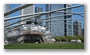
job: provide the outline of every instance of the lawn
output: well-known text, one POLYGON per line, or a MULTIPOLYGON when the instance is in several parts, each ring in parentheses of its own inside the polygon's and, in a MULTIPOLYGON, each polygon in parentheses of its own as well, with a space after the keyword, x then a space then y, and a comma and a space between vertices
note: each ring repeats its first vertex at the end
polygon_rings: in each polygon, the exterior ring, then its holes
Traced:
POLYGON ((12 44, 4 45, 4 49, 84 49, 84 43, 61 43, 57 44, 12 44))

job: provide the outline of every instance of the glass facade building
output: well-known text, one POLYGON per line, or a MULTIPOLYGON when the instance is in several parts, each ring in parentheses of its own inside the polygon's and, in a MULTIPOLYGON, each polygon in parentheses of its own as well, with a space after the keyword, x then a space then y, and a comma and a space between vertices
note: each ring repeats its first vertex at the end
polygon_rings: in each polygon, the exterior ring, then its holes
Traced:
MULTIPOLYGON (((51 36, 72 36, 73 35, 72 26, 72 16, 67 14, 70 14, 65 12, 71 12, 71 9, 67 9, 67 10, 58 11, 54 13, 50 14, 47 14, 46 17, 47 17, 60 16, 58 17, 52 18, 48 19, 48 18, 46 19, 50 20, 50 22, 46 22, 46 26, 47 26, 51 33, 51 36), (56 20, 55 21, 55 22, 52 21, 56 20), (69 16, 64 16, 67 15, 69 16)), ((50 11, 58 9, 66 8, 67 7, 71 7, 71 5, 65 4, 46 4, 46 11, 50 11)))

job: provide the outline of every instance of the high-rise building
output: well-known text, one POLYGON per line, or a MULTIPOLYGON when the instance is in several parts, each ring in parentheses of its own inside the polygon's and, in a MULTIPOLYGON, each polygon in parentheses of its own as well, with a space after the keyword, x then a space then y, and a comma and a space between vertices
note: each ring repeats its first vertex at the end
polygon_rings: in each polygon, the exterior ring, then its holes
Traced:
MULTIPOLYGON (((10 4, 5 4, 4 6, 5 10, 4 8, 4 13, 8 12, 10 9, 10 4)), ((6 33, 8 32, 5 32, 10 30, 10 28, 6 29, 4 29, 4 35, 8 34, 6 33)), ((9 25, 9 21, 4 21, 4 25, 9 25)), ((6 19, 10 17, 9 15, 8 15, 3 18, 6 19)), ((6 37, 6 36, 5 35, 5 37, 6 37)))
POLYGON ((35 7, 35 13, 42 12, 42 8, 38 7, 35 7))
MULTIPOLYGON (((4 8, 4 13, 10 10, 10 4, 5 4, 4 6, 5 10, 4 8)), ((9 21, 5 21, 5 25, 8 25, 9 23, 9 21)), ((4 17, 4 19, 9 18, 9 15, 8 15, 4 17)))
MULTIPOLYGON (((41 16, 39 16, 35 18, 35 21, 38 22, 39 25, 43 25, 42 24, 41 16)), ((43 11, 43 9, 39 7, 35 7, 35 13, 38 13, 43 11)))
MULTIPOLYGON (((21 13, 22 15, 35 13, 42 12, 42 8, 38 7, 35 7, 35 5, 31 5, 33 6, 30 6, 26 8, 22 9, 21 13)), ((41 16, 34 17, 35 18, 35 22, 36 20, 39 24, 43 23, 41 21, 41 16)), ((31 20, 30 18, 29 20, 23 21, 20 23, 23 24, 24 24, 31 20)), ((32 17, 33 16, 28 16, 30 17, 22 17, 21 20, 23 20, 23 19, 32 17)), ((23 25, 23 26, 24 26, 25 25, 23 25)))
POLYGON ((78 35, 81 36, 82 34, 82 26, 81 22, 77 21, 73 22, 73 29, 74 33, 73 31, 74 35, 78 35))
MULTIPOLYGON (((70 13, 64 13, 67 12, 71 12, 71 9, 66 9, 68 10, 62 10, 62 12, 58 12, 60 11, 50 14, 46 15, 46 17, 48 17, 59 16, 59 15, 62 17, 51 18, 46 20, 50 20, 50 22, 46 22, 46 26, 47 26, 51 33, 51 36, 72 36, 73 35, 72 26, 72 16, 71 15, 67 16, 64 16, 70 13), (58 21, 55 22, 51 22, 55 20, 56 20, 58 21), (62 15, 63 16, 61 16, 61 15, 62 15), (69 24, 70 24, 70 25, 69 26, 69 24)), ((67 7, 71 7, 71 5, 67 4, 46 4, 46 11, 50 11, 58 9, 66 8, 67 7)))
MULTIPOLYGON (((22 9, 21 14, 21 15, 30 14, 34 13, 35 12, 34 9, 34 5, 32 5, 26 8, 22 9)), ((28 19, 30 20, 22 21, 21 24, 23 24, 24 24, 31 20, 32 19, 28 19)), ((32 16, 27 16, 29 17, 22 17, 21 20, 27 19, 25 18, 29 18, 32 16)), ((23 4, 22 3, 22 5, 23 5, 23 4)), ((24 26, 25 25, 23 25, 23 26, 24 26)))

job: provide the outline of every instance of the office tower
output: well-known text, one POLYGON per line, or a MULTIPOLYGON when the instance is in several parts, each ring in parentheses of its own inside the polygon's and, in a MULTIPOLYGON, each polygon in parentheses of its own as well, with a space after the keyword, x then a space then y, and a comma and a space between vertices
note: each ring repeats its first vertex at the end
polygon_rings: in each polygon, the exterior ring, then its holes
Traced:
MULTIPOLYGON (((64 16, 70 13, 64 13, 67 12, 71 12, 71 9, 67 9, 67 10, 58 11, 54 13, 46 15, 46 17, 48 17, 59 16, 59 17, 47 19, 51 21, 50 22, 46 22, 46 26, 47 26, 51 33, 51 36, 72 36, 73 35, 72 26, 72 16, 71 15, 67 16, 64 16), (56 20, 56 22, 51 22, 55 20, 56 20), (61 17, 60 18, 60 16, 61 16, 61 17)), ((50 11, 58 9, 66 8, 67 7, 71 7, 71 5, 67 4, 46 4, 46 11, 50 11)))
POLYGON ((77 21, 73 22, 73 27, 74 35, 78 35, 81 36, 82 34, 82 26, 81 22, 77 21))
MULTIPOLYGON (((35 19, 36 23, 37 21, 39 25, 43 25, 42 24, 41 16, 37 16, 35 19)), ((43 12, 42 11, 43 9, 39 7, 35 7, 35 13, 43 12)))
MULTIPOLYGON (((5 4, 4 6, 5 10, 4 8, 4 13, 8 12, 10 9, 10 4, 5 4)), ((4 34, 6 38, 6 34, 9 32, 6 32, 10 30, 10 28, 6 29, 4 29, 4 34)), ((4 21, 4 26, 9 25, 9 21, 4 21)), ((10 15, 8 15, 3 18, 6 19, 10 17, 10 15)))
POLYGON ((42 8, 38 7, 35 7, 35 13, 37 13, 42 12, 42 8))
MULTIPOLYGON (((4 7, 5 8, 4 13, 9 11, 10 9, 10 4, 5 4, 4 7)), ((9 23, 9 21, 5 21, 5 23, 3 24, 8 25, 9 23)), ((8 15, 3 18, 5 19, 9 18, 9 15, 8 15)))
MULTIPOLYGON (((30 14, 34 13, 34 5, 32 5, 26 8, 22 9, 21 14, 21 15, 30 14)), ((21 24, 26 24, 26 23, 32 19, 32 18, 29 17, 31 17, 33 16, 29 16, 27 17, 22 17, 21 20, 23 20, 27 18, 29 18, 31 19, 25 20, 27 21, 22 21, 21 24)), ((23 5, 23 4, 22 3, 22 5, 23 5)), ((25 25, 23 25, 23 26, 24 26, 25 25)))

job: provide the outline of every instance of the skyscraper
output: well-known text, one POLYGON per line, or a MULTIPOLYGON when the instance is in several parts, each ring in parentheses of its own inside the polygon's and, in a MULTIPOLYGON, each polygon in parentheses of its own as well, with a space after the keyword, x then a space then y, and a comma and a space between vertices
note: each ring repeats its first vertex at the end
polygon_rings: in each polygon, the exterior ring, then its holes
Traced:
MULTIPOLYGON (((5 10, 4 8, 4 13, 8 12, 10 9, 10 4, 5 4, 4 6, 5 10)), ((9 21, 4 21, 4 25, 7 26, 5 25, 9 25, 9 21)), ((10 28, 3 30, 5 31, 4 34, 6 35, 7 32, 5 32, 11 29, 10 28)), ((10 17, 10 15, 8 15, 3 18, 6 19, 10 17)))
POLYGON ((42 12, 42 8, 38 7, 35 7, 35 13, 42 12))
MULTIPOLYGON (((30 6, 26 8, 22 9, 21 13, 22 15, 35 13, 42 12, 42 8, 38 7, 35 7, 35 5, 31 5, 33 6, 30 6)), ((41 20, 41 16, 37 16, 39 17, 33 17, 37 19, 34 20, 37 21, 40 25, 42 23, 41 20)), ((27 22, 31 20, 29 19, 30 20, 22 21, 21 24, 25 24, 27 22)), ((26 18, 30 18, 31 16, 27 17, 22 17, 21 20, 25 19, 26 18)))
MULTIPOLYGON (((34 5, 32 5, 26 8, 22 9, 21 14, 21 15, 30 14, 34 13, 34 5)), ((32 19, 28 19, 30 20, 22 21, 21 24, 25 24, 27 22, 31 20, 32 19)), ((22 17, 21 20, 25 20, 24 19, 32 17, 30 16, 28 17, 22 17)))
POLYGON ((73 27, 74 35, 78 35, 81 36, 82 34, 82 26, 81 22, 77 21, 73 22, 73 27))
MULTIPOLYGON (((59 15, 62 17, 51 18, 47 20, 50 20, 51 22, 46 22, 46 26, 47 26, 51 33, 51 36, 72 36, 73 34, 72 27, 72 16, 71 15, 67 16, 64 16, 70 13, 65 13, 63 12, 68 12, 66 11, 71 12, 71 9, 66 9, 68 10, 62 10, 62 12, 57 12, 50 14, 46 15, 46 17, 59 16, 59 15), (56 22, 52 22, 52 21, 56 20, 58 20, 56 22), (70 23, 71 25, 69 25, 70 23), (62 15, 63 16, 61 16, 61 15, 62 15)), ((67 7, 71 7, 71 5, 65 4, 46 4, 46 11, 50 11, 58 9, 66 8, 67 7)))
MULTIPOLYGON (((39 17, 36 17, 35 21, 37 21, 39 25, 43 25, 42 24, 41 16, 37 16, 39 17)), ((43 12, 42 11, 43 9, 39 7, 35 7, 35 13, 43 12)))
MULTIPOLYGON (((4 13, 10 10, 10 4, 5 4, 4 7, 5 8, 4 13)), ((5 21, 5 25, 8 25, 9 23, 9 21, 5 21)), ((4 17, 4 19, 9 18, 9 15, 8 15, 4 17)))

